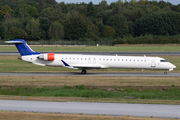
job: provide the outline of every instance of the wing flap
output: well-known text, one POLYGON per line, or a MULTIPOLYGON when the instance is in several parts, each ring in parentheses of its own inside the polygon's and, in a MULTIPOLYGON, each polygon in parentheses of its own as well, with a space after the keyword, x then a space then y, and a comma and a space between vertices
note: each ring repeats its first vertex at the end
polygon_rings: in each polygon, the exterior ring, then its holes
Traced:
POLYGON ((95 65, 73 65, 74 68, 83 69, 99 69, 103 67, 96 65, 95 65))

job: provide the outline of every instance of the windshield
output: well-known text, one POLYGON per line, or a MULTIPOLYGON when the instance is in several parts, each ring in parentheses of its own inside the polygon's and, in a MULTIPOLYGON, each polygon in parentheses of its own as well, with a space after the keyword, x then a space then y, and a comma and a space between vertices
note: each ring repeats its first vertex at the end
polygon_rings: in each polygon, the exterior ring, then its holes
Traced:
POLYGON ((166 60, 160 60, 160 62, 169 62, 166 60))

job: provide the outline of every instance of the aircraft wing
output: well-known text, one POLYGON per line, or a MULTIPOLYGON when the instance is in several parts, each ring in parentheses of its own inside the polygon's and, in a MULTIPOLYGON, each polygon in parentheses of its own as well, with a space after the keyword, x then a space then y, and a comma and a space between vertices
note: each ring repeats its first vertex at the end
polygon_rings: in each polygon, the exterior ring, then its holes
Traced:
POLYGON ((100 69, 101 67, 102 66, 94 65, 73 65, 74 68, 83 69, 100 69))
POLYGON ((64 61, 62 60, 61 59, 62 63, 63 61, 64 67, 75 69, 98 69, 103 68, 99 65, 81 65, 83 64, 77 65, 79 64, 74 65, 70 65, 64 61))

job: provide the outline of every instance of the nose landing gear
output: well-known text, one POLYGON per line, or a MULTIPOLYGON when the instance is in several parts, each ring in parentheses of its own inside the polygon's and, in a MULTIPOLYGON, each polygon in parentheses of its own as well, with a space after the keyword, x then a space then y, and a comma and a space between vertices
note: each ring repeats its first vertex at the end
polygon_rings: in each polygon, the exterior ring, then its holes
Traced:
POLYGON ((167 70, 166 71, 165 69, 164 74, 167 75, 167 70))
POLYGON ((83 69, 81 72, 81 74, 86 74, 87 72, 87 71, 83 69))

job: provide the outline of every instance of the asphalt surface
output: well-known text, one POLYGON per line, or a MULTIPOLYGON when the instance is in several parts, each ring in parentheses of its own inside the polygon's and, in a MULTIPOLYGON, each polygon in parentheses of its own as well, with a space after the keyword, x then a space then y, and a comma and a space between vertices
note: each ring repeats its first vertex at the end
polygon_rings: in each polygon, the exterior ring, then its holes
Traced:
POLYGON ((59 73, 61 72, 57 73, 50 73, 46 72, 40 73, 41 72, 36 73, 32 72, 28 73, 0 73, 0 76, 103 76, 108 77, 112 76, 123 77, 123 76, 130 77, 180 77, 180 73, 169 73, 166 75, 165 76, 162 70, 162 73, 142 73, 144 72, 140 73, 105 73, 107 72, 103 73, 93 73, 81 74, 80 71, 78 72, 69 72, 61 73, 63 72, 59 73))
POLYGON ((125 116, 144 117, 167 118, 180 118, 180 105, 169 105, 149 104, 137 104, 117 103, 99 103, 79 102, 54 102, 34 101, 30 101, 10 100, 0 100, 0 110, 7 111, 15 111, 36 112, 55 113, 59 113, 78 114, 87 114, 100 115, 125 116))
MULTIPOLYGON (((180 52, 40 52, 43 53, 49 53, 64 54, 84 54, 88 55, 86 54, 91 55, 116 55, 116 54, 120 56, 120 55, 124 56, 128 55, 126 56, 132 55, 136 55, 145 56, 143 55, 150 56, 180 56, 180 52)), ((0 55, 20 55, 19 52, 0 52, 0 55)))

